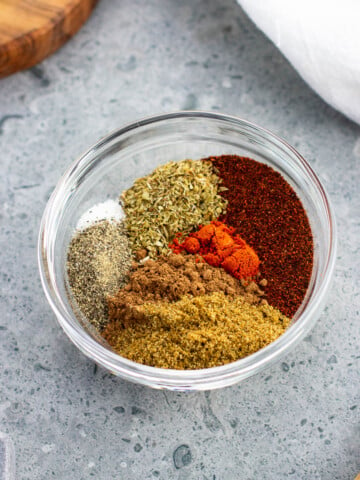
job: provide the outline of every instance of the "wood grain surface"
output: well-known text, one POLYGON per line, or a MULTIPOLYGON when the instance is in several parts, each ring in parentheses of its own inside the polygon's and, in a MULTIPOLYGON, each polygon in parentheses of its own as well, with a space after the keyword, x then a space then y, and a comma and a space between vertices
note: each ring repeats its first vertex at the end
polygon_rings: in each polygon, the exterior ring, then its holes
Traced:
POLYGON ((20 70, 33 66, 55 51, 76 33, 89 16, 98 0, 0 0, 0 78, 20 70))

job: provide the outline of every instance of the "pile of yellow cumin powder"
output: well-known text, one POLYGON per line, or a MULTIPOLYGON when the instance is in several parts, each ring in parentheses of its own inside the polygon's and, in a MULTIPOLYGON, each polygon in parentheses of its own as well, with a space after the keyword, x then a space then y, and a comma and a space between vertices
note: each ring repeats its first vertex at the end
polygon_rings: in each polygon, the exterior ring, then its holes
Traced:
POLYGON ((117 353, 136 362, 152 366, 182 370, 208 368, 232 362, 256 352, 278 338, 285 330, 291 321, 270 305, 252 305, 239 296, 232 298, 221 292, 195 297, 186 296, 174 303, 163 302, 147 303, 137 307, 141 312, 143 320, 124 328, 121 322, 111 322, 103 332, 103 336, 117 353))

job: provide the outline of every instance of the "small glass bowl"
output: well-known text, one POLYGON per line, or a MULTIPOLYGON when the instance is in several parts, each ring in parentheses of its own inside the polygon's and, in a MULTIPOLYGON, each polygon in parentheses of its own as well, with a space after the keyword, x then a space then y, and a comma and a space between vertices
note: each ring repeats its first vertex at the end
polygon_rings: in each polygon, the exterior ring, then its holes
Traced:
POLYGON ((334 216, 327 196, 319 180, 309 165, 295 149, 270 132, 251 123, 235 117, 214 113, 184 111, 155 116, 134 123, 117 130, 98 142, 70 166, 57 185, 46 207, 41 224, 38 247, 40 275, 46 296, 60 324, 73 343, 87 356, 113 373, 128 380, 156 388, 176 390, 206 390, 228 386, 251 376, 277 361, 296 346, 314 325, 320 314, 333 275, 336 251, 336 229, 334 216), (279 339, 252 355, 226 365, 207 369, 183 371, 151 367, 133 362, 114 353, 89 326, 88 322, 81 320, 72 307, 67 292, 66 258, 68 245, 81 215, 94 205, 110 198, 117 199, 122 191, 131 186, 136 178, 147 175, 158 165, 187 158, 195 159, 224 154, 235 154, 252 158, 269 165, 281 173, 298 194, 308 214, 314 238, 314 266, 307 294, 288 329, 279 339))

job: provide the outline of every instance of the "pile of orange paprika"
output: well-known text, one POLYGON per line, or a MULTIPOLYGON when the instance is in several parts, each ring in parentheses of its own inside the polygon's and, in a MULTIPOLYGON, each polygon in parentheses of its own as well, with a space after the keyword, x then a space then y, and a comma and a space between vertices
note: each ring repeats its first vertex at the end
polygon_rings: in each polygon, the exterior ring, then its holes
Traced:
POLYGON ((198 230, 190 234, 182 241, 180 242, 181 232, 169 246, 176 253, 186 252, 190 254, 198 254, 209 264, 215 267, 221 267, 230 274, 238 279, 250 279, 256 276, 259 271, 260 261, 256 253, 239 235, 235 233, 235 229, 220 221, 214 221, 204 226, 200 226, 198 230))

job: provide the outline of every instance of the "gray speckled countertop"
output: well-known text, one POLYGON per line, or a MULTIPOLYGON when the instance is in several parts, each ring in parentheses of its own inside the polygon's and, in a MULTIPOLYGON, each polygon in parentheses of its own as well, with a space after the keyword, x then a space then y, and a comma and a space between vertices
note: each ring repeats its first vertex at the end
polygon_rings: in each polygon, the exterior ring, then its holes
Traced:
POLYGON ((236 480, 271 479, 352 480, 360 470, 359 383, 359 279, 360 143, 360 128, 323 103, 305 84, 273 45, 260 33, 232 0, 139 1, 129 0, 101 0, 92 17, 75 38, 39 66, 0 81, 1 214, 0 429, 14 442, 18 479, 163 479, 236 480), (42 291, 37 269, 36 244, 40 219, 47 200, 61 174, 69 163, 100 137, 124 123, 150 114, 181 109, 201 109, 227 112, 254 121, 284 137, 306 157, 324 182, 333 202, 338 220, 339 246, 335 280, 324 312, 310 336, 279 364, 237 386, 208 393, 166 393, 127 383, 98 368, 74 347, 60 329, 42 291))

